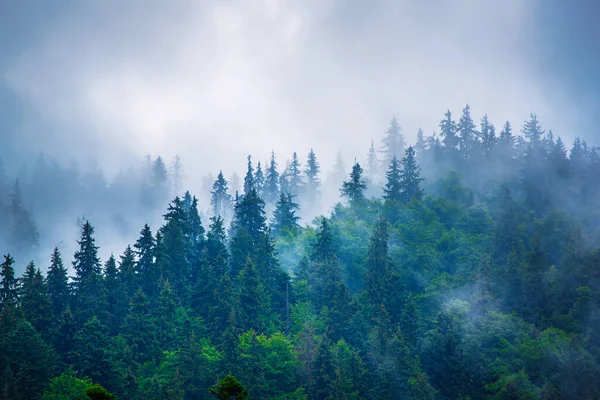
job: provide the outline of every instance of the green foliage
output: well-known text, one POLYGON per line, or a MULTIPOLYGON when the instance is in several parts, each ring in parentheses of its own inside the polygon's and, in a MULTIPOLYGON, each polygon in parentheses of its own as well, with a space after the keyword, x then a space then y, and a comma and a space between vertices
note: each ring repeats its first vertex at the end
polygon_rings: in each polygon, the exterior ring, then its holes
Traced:
POLYGON ((245 388, 233 375, 228 375, 218 382, 215 388, 209 390, 212 396, 218 399, 223 400, 231 400, 229 399, 241 400, 250 399, 248 392, 245 388))

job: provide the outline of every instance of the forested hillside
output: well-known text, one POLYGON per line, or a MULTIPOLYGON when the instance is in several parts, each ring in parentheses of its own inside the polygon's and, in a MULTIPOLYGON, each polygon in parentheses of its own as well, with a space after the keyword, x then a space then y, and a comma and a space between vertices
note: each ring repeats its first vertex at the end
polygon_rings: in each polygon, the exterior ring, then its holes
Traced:
MULTIPOLYGON (((600 150, 577 138, 570 147, 542 127, 534 115, 514 132, 509 122, 497 129, 485 115, 476 125, 467 105, 457 121, 449 110, 439 124, 439 134, 427 136, 419 130, 416 143, 409 147, 398 121, 393 118, 382 141, 365 150, 366 160, 345 167, 341 154, 326 180, 313 150, 305 157, 294 153, 285 168, 279 168, 274 154, 262 165, 248 156, 247 172, 237 191, 221 172, 216 178, 209 197, 199 198, 178 187, 163 216, 162 226, 139 225, 139 236, 122 245, 122 253, 100 260, 94 220, 83 220, 74 254, 61 254, 58 246, 43 265, 28 264, 23 248, 37 245, 37 230, 51 230, 38 223, 37 229, 21 200, 19 185, 0 180, 1 219, 7 239, 0 271, 0 399, 399 399, 595 399, 600 397, 600 253, 598 243, 600 236, 600 150), (340 201, 323 215, 306 220, 321 211, 328 193, 336 193, 340 201)), ((156 178, 146 192, 114 188, 107 196, 119 196, 129 213, 140 212, 131 197, 153 203, 166 192, 166 166, 148 161, 148 175, 156 178)), ((63 208, 60 197, 48 200, 63 208)))

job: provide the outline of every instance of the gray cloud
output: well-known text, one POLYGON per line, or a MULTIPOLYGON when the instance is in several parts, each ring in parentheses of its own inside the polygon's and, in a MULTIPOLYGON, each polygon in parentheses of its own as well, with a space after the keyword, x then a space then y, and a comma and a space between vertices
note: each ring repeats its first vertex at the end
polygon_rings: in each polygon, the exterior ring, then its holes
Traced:
POLYGON ((396 114, 410 139, 419 127, 431 134, 447 108, 458 114, 468 100, 477 118, 486 112, 498 126, 508 117, 517 128, 532 110, 537 112, 544 126, 568 137, 581 119, 575 108, 558 95, 559 83, 549 84, 541 78, 532 60, 536 53, 531 21, 537 2, 464 0, 452 2, 301 0, 231 0, 187 2, 132 1, 81 2, 61 12, 8 65, 3 75, 9 86, 38 113, 39 122, 21 125, 21 139, 37 150, 63 155, 90 154, 112 167, 148 153, 183 156, 193 190, 200 185, 199 175, 218 168, 244 170, 244 154, 253 153, 257 160, 265 160, 273 147, 282 163, 294 150, 303 155, 313 146, 325 166, 330 165, 339 147, 348 156, 364 157, 371 138, 381 137, 392 114, 396 114))

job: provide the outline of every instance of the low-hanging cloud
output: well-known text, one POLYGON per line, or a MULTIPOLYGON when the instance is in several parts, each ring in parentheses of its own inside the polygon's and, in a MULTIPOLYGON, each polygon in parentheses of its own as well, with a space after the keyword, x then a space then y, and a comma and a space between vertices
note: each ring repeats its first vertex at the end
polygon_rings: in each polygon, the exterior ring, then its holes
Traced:
POLYGON ((558 95, 558 86, 542 80, 534 62, 536 47, 531 30, 537 2, 464 0, 453 2, 323 0, 257 1, 229 0, 186 2, 133 1, 125 2, 80 2, 60 13, 40 34, 38 40, 24 48, 3 73, 9 87, 35 110, 43 124, 24 127, 20 136, 32 149, 53 155, 91 157, 103 160, 103 168, 114 171, 133 156, 140 158, 146 153, 183 156, 192 189, 198 189, 201 174, 221 169, 242 171, 247 153, 254 154, 256 160, 266 160, 269 150, 275 149, 282 164, 294 150, 303 156, 313 146, 325 167, 330 166, 339 148, 349 157, 363 158, 372 137, 381 137, 391 116, 395 114, 411 140, 419 127, 431 134, 447 108, 458 114, 467 101, 472 105, 476 118, 487 112, 497 126, 509 118, 517 128, 532 110, 537 112, 543 124, 559 134, 570 135, 580 119, 574 108, 558 95))

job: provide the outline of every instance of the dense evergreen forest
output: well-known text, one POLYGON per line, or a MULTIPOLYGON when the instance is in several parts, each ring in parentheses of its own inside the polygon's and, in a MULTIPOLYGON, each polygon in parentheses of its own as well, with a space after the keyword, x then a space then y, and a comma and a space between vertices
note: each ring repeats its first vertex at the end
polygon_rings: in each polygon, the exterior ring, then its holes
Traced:
MULTIPOLYGON (((325 181, 315 151, 305 158, 295 153, 283 169, 278 167, 275 153, 262 165, 248 156, 246 174, 239 186, 220 172, 203 200, 176 186, 160 227, 140 223, 138 238, 122 245, 123 253, 101 260, 93 220, 82 219, 75 254, 61 254, 58 246, 42 267, 26 260, 27 248, 36 246, 43 222, 35 223, 25 205, 18 181, 0 180, 1 218, 6 249, 0 269, 0 399, 494 399, 597 399, 600 395, 600 334, 599 317, 600 285, 600 202, 600 150, 577 138, 570 147, 542 127, 533 113, 516 133, 508 121, 499 130, 484 115, 478 127, 466 106, 457 121, 449 110, 439 124, 439 134, 418 133, 415 144, 408 146, 399 123, 393 118, 380 146, 373 141, 363 165, 355 160, 347 169, 341 154, 325 181), (304 221, 320 212, 323 196, 334 191, 339 195, 337 204, 325 214, 304 221)), ((138 191, 126 182, 94 193, 117 197, 127 212, 135 213, 141 200, 150 205, 160 204, 168 174, 163 159, 147 160, 147 180, 138 191)), ((52 207, 71 207, 61 201, 68 193, 45 199, 42 184, 28 196, 42 198, 52 207)), ((94 176, 83 179, 84 186, 95 187, 94 176)))

